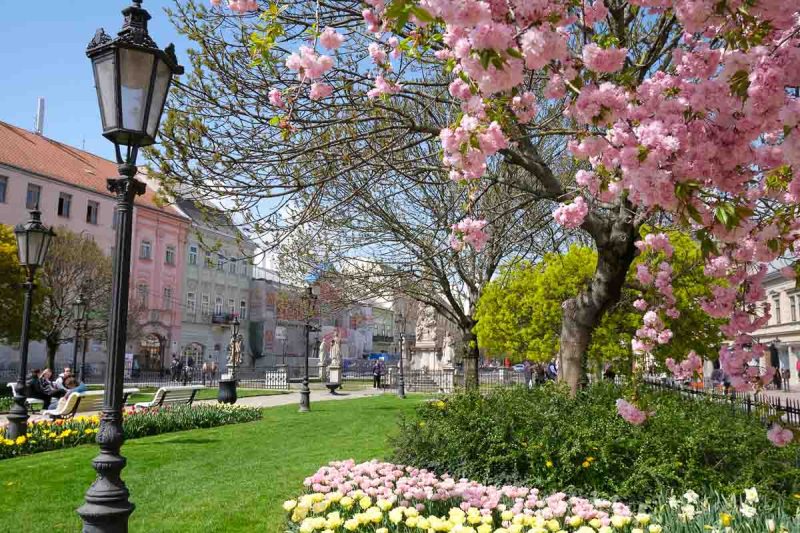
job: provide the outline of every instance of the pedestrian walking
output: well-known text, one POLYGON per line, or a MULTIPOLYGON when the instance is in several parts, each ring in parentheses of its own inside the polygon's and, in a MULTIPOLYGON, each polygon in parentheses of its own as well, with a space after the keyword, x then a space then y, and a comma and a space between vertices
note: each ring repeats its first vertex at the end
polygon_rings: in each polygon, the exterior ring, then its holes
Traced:
POLYGON ((381 388, 381 379, 383 372, 383 365, 382 361, 378 360, 373 364, 372 370, 373 380, 373 388, 381 388))

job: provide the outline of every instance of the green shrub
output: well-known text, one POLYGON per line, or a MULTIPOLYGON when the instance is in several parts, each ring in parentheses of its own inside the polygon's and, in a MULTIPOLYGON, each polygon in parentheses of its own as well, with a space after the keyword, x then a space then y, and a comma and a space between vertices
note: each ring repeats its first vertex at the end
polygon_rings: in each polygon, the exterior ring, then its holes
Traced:
MULTIPOLYGON (((214 427, 229 424, 254 421, 260 419, 262 414, 260 409, 250 407, 216 404, 152 408, 148 409, 127 408, 123 421, 123 429, 127 440, 146 436, 185 430, 214 427)), ((0 437, 0 459, 75 446, 94 442, 99 426, 99 415, 79 416, 67 421, 57 420, 52 422, 43 420, 29 423, 27 436, 12 440, 0 437)))
POLYGON ((509 483, 534 486, 547 491, 563 490, 586 495, 618 496, 630 501, 644 502, 660 493, 692 488, 717 490, 724 494, 740 493, 753 485, 767 496, 786 496, 800 492, 800 473, 797 444, 778 449, 766 439, 766 432, 757 419, 730 407, 703 400, 687 400, 670 393, 655 393, 647 395, 648 409, 656 412, 643 426, 632 426, 616 414, 615 402, 622 392, 612 385, 600 384, 581 392, 573 398, 561 387, 550 385, 529 390, 522 388, 497 390, 488 395, 469 393, 453 395, 444 402, 433 402, 421 407, 414 418, 402 420, 400 433, 393 441, 395 461, 496 485, 509 483))
POLYGON ((0 397, 0 413, 8 413, 13 403, 13 399, 10 397, 0 397))

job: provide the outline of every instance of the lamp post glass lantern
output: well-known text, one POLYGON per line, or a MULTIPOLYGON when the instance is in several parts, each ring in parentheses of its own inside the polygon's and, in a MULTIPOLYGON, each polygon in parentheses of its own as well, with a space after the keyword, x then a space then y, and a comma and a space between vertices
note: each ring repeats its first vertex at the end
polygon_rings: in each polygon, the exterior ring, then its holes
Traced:
POLYGON ((75 373, 77 366, 78 345, 80 340, 81 327, 86 313, 86 306, 82 294, 79 294, 77 299, 72 305, 74 325, 75 333, 73 343, 73 355, 71 368, 75 373))
POLYGON ((32 296, 35 288, 34 281, 36 270, 44 264, 51 241, 55 233, 41 222, 41 214, 38 208, 30 212, 31 218, 27 223, 16 225, 14 231, 17 243, 18 258, 20 265, 26 269, 26 280, 23 286, 24 291, 23 318, 20 340, 20 363, 18 376, 14 391, 13 402, 7 417, 9 422, 7 433, 8 439, 14 439, 27 434, 27 423, 29 416, 27 411, 25 390, 29 344, 29 335, 32 306, 32 296))
POLYGON ((101 453, 92 461, 98 477, 85 494, 85 504, 77 510, 83 521, 83 533, 106 532, 127 532, 128 518, 135 508, 120 474, 127 461, 119 453, 124 440, 122 426, 124 359, 127 329, 133 211, 135 197, 144 193, 145 184, 135 179, 138 148, 155 144, 159 124, 173 76, 183 73, 183 68, 178 64, 172 44, 161 50, 148 34, 147 24, 151 17, 141 6, 141 0, 134 0, 123 12, 124 20, 122 28, 113 40, 102 28, 97 31, 87 47, 86 54, 91 59, 102 125, 102 134, 114 144, 120 177, 107 180, 107 187, 117 198, 116 212, 118 224, 116 229, 112 279, 112 300, 108 331, 109 345, 104 400, 97 440, 101 453))

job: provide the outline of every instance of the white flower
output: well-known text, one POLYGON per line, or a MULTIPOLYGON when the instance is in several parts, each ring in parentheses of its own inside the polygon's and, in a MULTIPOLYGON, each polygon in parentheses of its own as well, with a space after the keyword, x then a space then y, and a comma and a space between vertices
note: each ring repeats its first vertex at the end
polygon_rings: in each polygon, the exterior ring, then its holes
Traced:
POLYGON ((686 501, 690 503, 694 503, 698 500, 699 496, 697 493, 692 490, 688 490, 683 496, 686 500, 686 501))
POLYGON ((749 489, 745 489, 745 498, 747 502, 751 503, 755 503, 759 502, 759 498, 757 490, 755 487, 749 489))
POLYGON ((756 509, 746 503, 742 503, 741 508, 740 506, 740 511, 742 515, 748 518, 751 518, 756 515, 756 509))
POLYGON ((771 533, 775 532, 776 528, 775 520, 771 519, 767 519, 766 521, 766 525, 769 532, 771 533))
POLYGON ((668 505, 673 509, 677 509, 680 505, 680 503, 678 499, 673 496, 671 496, 668 501, 668 505))
POLYGON ((688 504, 681 507, 681 511, 680 517, 687 521, 689 521, 693 519, 695 515, 696 511, 695 506, 690 504, 688 504))
POLYGON ((648 531, 651 533, 662 533, 663 529, 661 525, 655 524, 653 524, 648 527, 648 531))

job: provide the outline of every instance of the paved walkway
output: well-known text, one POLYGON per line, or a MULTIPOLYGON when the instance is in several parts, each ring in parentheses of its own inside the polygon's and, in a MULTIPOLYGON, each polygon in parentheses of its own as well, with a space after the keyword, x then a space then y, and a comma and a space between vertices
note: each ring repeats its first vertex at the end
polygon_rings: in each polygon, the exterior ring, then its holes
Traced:
MULTIPOLYGON (((237 399, 237 405, 241 405, 264 408, 295 404, 299 406, 300 397, 299 390, 291 390, 289 393, 283 394, 263 396, 251 396, 237 399)), ((334 395, 330 394, 327 390, 319 390, 311 389, 310 401, 313 409, 313 404, 322 401, 345 400, 371 397, 378 396, 385 394, 394 394, 394 391, 388 391, 373 389, 367 389, 341 392, 334 395)), ((217 400, 201 400, 194 402, 197 404, 218 404, 217 400)), ((7 423, 7 416, 4 414, 0 416, 0 427, 4 427, 7 423)), ((33 421, 41 418, 41 415, 35 414, 31 414, 30 420, 33 421)), ((86 416, 97 414, 97 412, 87 412, 80 415, 86 416)))

